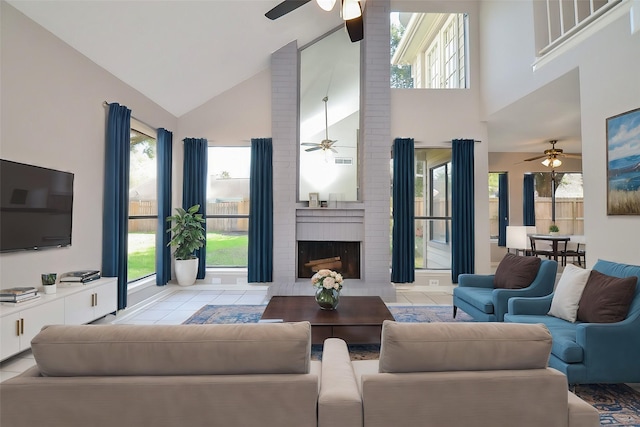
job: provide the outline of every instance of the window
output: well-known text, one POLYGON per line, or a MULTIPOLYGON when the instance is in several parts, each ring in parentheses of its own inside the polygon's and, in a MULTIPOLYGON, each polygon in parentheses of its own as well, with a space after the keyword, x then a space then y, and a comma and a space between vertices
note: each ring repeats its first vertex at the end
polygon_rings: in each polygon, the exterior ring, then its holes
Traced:
POLYGON ((468 18, 467 14, 425 13, 403 13, 393 12, 391 16, 391 29, 390 33, 391 47, 391 88, 467 88, 467 73, 466 55, 467 24, 468 18))
POLYGON ((132 119, 131 121, 130 148, 129 193, 128 242, 128 260, 127 283, 155 274, 155 250, 158 215, 157 206, 157 167, 155 131, 132 119))
POLYGON ((490 172, 488 177, 489 199, 489 210, 490 232, 490 239, 498 239, 499 235, 499 177, 500 173, 490 172))
POLYGON ((556 183, 555 201, 552 197, 552 172, 537 172, 535 176, 535 215, 537 232, 546 233, 553 222, 559 227, 561 234, 572 235, 584 235, 584 229, 583 179, 581 173, 574 173, 554 172, 556 183))
POLYGON ((250 147, 210 147, 208 149, 208 168, 207 201, 206 211, 207 223, 206 263, 207 267, 246 267, 248 263, 248 242, 249 194, 251 151, 250 147))
MULTIPOLYGON (((415 269, 451 269, 451 149, 439 149, 417 148, 415 152, 415 197, 414 201, 415 257, 415 269)), ((393 160, 391 166, 391 176, 393 176, 393 160)))

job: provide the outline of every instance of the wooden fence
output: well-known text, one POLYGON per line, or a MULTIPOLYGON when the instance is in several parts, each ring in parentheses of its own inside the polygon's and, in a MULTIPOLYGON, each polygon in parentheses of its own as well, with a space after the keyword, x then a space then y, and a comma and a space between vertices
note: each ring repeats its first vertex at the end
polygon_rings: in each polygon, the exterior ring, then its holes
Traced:
MULTIPOLYGON (((556 224, 559 228, 560 234, 573 235, 584 235, 584 206, 583 199, 566 198, 556 199, 556 224)), ((538 197, 535 202, 535 208, 536 228, 538 233, 547 234, 552 221, 552 205, 551 198, 538 197)), ((498 236, 498 198, 491 198, 489 202, 490 210, 490 230, 491 236, 498 236)), ((512 223, 522 224, 521 219, 512 218, 512 223)))
MULTIPOLYGON (((230 233, 231 232, 248 232, 248 218, 207 218, 206 228, 208 232, 230 233)), ((207 215, 249 215, 249 201, 241 201, 239 202, 233 202, 207 203, 207 215)), ((141 216, 148 215, 157 216, 157 205, 156 201, 132 201, 129 205, 129 216, 141 216)), ((156 232, 157 226, 157 221, 154 217, 149 219, 143 219, 129 220, 129 231, 144 233, 156 232)))

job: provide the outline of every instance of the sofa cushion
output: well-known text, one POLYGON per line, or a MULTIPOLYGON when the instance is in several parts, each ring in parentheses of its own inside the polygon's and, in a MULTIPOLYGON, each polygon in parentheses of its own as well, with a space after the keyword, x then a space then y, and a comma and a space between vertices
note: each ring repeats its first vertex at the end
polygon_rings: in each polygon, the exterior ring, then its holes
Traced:
POLYGON ((548 313, 549 315, 572 322, 576 321, 578 305, 590 274, 591 270, 585 269, 569 264, 565 268, 555 290, 550 309, 548 313))
POLYGON ((494 278, 494 288, 519 289, 528 287, 536 278, 541 262, 541 258, 530 256, 518 256, 508 252, 498 265, 494 278))
POLYGON ((32 341, 32 351, 41 373, 47 376, 195 375, 236 374, 297 374, 308 373, 310 368, 311 329, 309 322, 291 323, 192 325, 62 325, 45 327, 32 341))
POLYGON ((506 314, 505 321, 510 323, 531 324, 544 324, 550 332, 553 338, 551 353, 558 358, 567 363, 579 363, 583 361, 584 355, 584 349, 576 342, 577 332, 577 325, 580 323, 571 323, 559 318, 546 315, 520 315, 506 314))
POLYGON ((455 289, 455 296, 481 311, 488 314, 494 314, 493 295, 493 288, 465 287, 459 287, 455 289))
POLYGON ((390 373, 489 370, 538 369, 547 367, 552 342, 550 333, 544 325, 528 325, 497 323, 402 323, 391 321, 383 322, 379 370, 390 373))
POLYGON ((607 275, 593 269, 590 275, 580 301, 577 316, 580 321, 592 323, 612 323, 621 321, 625 319, 634 296, 636 288, 637 277, 633 276, 624 278, 620 278, 607 275))

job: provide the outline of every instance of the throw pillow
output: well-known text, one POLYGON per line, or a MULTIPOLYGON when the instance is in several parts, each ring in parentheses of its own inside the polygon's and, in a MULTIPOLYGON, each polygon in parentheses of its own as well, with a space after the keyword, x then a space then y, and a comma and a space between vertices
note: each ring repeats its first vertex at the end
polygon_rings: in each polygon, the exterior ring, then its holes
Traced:
POLYGON ((541 262, 541 258, 530 256, 517 256, 508 252, 498 266, 494 278, 494 288, 517 289, 526 288, 532 283, 537 275, 541 262))
POLYGON ((557 285, 553 296, 551 306, 548 314, 552 316, 566 320, 572 323, 576 321, 579 303, 585 287, 590 276, 591 270, 581 268, 569 263, 565 268, 557 285))
POLYGON ((621 321, 626 318, 631 303, 635 293, 636 284, 639 279, 635 276, 620 278, 606 275, 595 270, 593 270, 590 275, 579 303, 577 319, 584 322, 595 323, 612 323, 621 321))

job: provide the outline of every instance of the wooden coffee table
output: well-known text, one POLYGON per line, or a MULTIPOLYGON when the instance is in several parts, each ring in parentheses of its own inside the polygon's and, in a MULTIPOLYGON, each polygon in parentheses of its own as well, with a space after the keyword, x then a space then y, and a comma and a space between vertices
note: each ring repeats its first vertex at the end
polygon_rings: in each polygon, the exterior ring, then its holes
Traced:
POLYGON ((330 311, 320 309, 313 296, 275 296, 271 298, 260 320, 271 319, 281 319, 285 322, 308 321, 312 324, 312 344, 322 344, 326 338, 334 337, 343 339, 349 344, 373 344, 380 343, 382 324, 384 320, 393 320, 395 319, 379 296, 341 296, 339 304, 336 310, 330 311))

